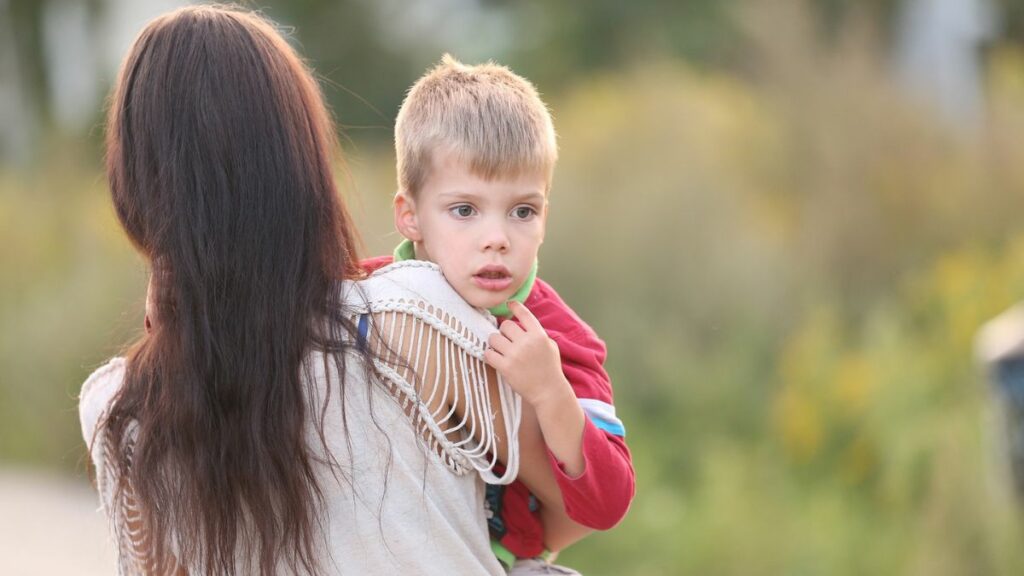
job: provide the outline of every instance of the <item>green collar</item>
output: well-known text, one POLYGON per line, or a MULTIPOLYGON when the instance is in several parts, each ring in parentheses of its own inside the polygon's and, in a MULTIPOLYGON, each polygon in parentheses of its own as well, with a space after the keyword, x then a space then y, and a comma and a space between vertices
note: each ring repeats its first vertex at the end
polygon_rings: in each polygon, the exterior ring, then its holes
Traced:
MULTIPOLYGON (((528 276, 524 283, 520 287, 508 300, 523 303, 529 295, 535 283, 538 266, 538 262, 535 260, 528 276)), ((405 239, 393 250, 394 261, 397 262, 416 259, 414 245, 410 240, 405 239)), ((506 302, 488 309, 494 316, 503 317, 511 316, 511 312, 506 302)))

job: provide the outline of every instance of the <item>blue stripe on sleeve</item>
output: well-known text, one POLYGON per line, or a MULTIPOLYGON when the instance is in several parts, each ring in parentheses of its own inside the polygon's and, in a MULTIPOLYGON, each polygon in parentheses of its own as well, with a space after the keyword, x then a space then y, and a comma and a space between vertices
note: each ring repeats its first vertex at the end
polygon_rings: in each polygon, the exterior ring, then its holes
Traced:
POLYGON ((623 423, 615 416, 615 406, 598 400, 590 399, 578 399, 579 403, 587 416, 596 427, 610 434, 621 437, 625 437, 625 429, 623 423))

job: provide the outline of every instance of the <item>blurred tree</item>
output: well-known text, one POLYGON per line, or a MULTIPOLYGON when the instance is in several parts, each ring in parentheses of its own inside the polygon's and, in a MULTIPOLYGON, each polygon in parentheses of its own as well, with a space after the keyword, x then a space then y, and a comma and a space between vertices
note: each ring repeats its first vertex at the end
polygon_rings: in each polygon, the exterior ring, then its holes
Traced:
POLYGON ((43 48, 43 23, 44 13, 49 0, 10 0, 7 9, 11 24, 10 28, 14 40, 13 44, 18 64, 16 68, 17 75, 16 82, 22 85, 31 112, 40 124, 47 125, 50 120, 48 101, 49 91, 46 69, 45 54, 43 48))
POLYGON ((1001 33, 1008 40, 1019 45, 1024 45, 1024 3, 1019 0, 996 0, 995 3, 999 9, 1001 17, 1002 27, 1001 33))
POLYGON ((893 24, 898 16, 898 10, 901 0, 815 0, 811 3, 815 6, 827 35, 832 36, 851 18, 866 16, 875 24, 885 31, 887 35, 894 33, 893 24))
POLYGON ((648 0, 626 3, 610 0, 555 3, 533 0, 526 2, 512 2, 508 0, 486 0, 490 4, 513 6, 513 27, 538 36, 533 44, 513 47, 510 59, 516 67, 533 70, 533 80, 545 86, 564 86, 572 77, 590 72, 619 68, 631 62, 651 58, 680 57, 699 63, 710 64, 721 63, 737 56, 729 10, 734 1, 698 0, 676 1, 648 0))
MULTIPOLYGON (((562 86, 575 76, 598 70, 617 69, 636 61, 647 59, 681 58, 701 67, 741 67, 749 55, 739 40, 742 34, 735 21, 735 13, 745 5, 735 0, 642 0, 626 3, 610 0, 556 3, 539 1, 481 0, 483 4, 510 7, 516 29, 540 34, 539 40, 513 48, 511 59, 516 67, 533 70, 533 79, 546 86, 562 86)), ((862 18, 884 32, 883 37, 888 39, 894 31, 900 0, 805 0, 804 7, 810 10, 823 38, 827 40, 839 38, 837 32, 851 19, 862 18)))
POLYGON ((346 133, 358 132, 360 138, 390 141, 394 117, 406 90, 418 73, 410 64, 411 56, 402 49, 390 46, 382 30, 387 24, 381 22, 373 3, 360 0, 298 0, 291 2, 279 2, 263 11, 276 21, 296 28, 293 38, 299 51, 310 63, 321 79, 325 94, 334 112, 340 129, 346 133))

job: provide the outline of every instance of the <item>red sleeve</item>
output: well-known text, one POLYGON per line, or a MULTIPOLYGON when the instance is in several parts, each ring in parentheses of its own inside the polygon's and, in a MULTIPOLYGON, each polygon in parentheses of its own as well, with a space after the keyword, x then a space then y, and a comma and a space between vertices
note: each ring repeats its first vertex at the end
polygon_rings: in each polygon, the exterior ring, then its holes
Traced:
POLYGON ((561 464, 549 450, 548 456, 561 492, 568 517, 583 525, 598 530, 608 530, 624 518, 635 493, 635 477, 630 454, 623 439, 598 429, 589 418, 585 425, 583 443, 585 466, 583 473, 574 478, 567 475, 561 464))
POLYGON ((392 255, 385 255, 362 260, 360 263, 361 268, 368 274, 371 274, 378 269, 392 263, 394 259, 392 255))
POLYGON ((624 440, 624 430, 614 417, 613 394, 610 380, 603 366, 606 355, 605 344, 588 325, 573 312, 550 286, 538 279, 525 303, 558 346, 564 373, 587 415, 583 438, 584 472, 576 478, 570 478, 549 451, 549 457, 565 503, 567 514, 575 521, 593 529, 604 530, 611 528, 624 517, 635 493, 635 477, 630 454, 624 440), (602 419, 602 410, 595 410, 594 406, 602 408, 605 415, 602 419))

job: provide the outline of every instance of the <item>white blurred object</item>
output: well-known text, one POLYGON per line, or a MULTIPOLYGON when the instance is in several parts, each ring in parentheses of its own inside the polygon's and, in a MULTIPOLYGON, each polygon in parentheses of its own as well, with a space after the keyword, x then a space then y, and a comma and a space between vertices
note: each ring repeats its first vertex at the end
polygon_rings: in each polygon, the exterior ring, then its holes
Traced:
POLYGON ((987 366, 993 365, 1002 359, 1017 355, 1024 355, 1024 303, 1019 303, 983 325, 979 331, 976 340, 976 352, 979 359, 987 366))
POLYGON ((897 46, 897 64, 900 75, 911 89, 957 123, 970 126, 980 123, 984 108, 982 46, 995 38, 997 17, 995 9, 990 0, 905 0, 902 5, 897 46))
MULTIPOLYGON (((1024 505, 1024 302, 1011 308, 987 323, 980 330, 976 338, 976 355, 984 368, 993 393, 998 435, 998 457, 1007 461, 1014 487, 1019 501, 1024 505)), ((999 469, 1005 467, 1000 463, 999 469)))

